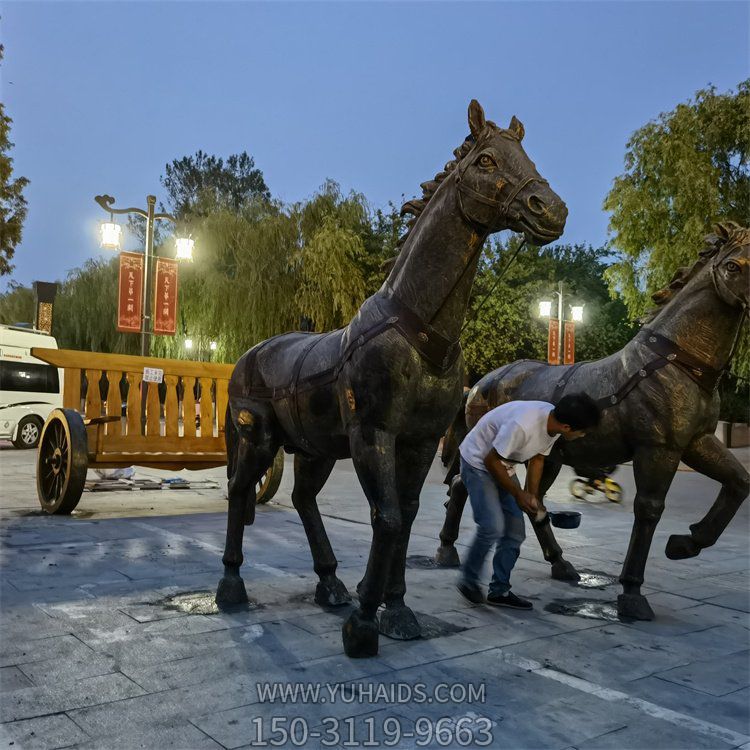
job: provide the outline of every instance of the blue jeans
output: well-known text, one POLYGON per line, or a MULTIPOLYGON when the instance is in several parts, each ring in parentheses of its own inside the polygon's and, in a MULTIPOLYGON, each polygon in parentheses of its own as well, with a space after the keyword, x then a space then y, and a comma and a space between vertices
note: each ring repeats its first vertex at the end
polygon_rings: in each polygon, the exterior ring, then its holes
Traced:
MULTIPOLYGON (((525 538, 525 528, 524 515, 512 495, 500 487, 488 472, 476 469, 461 458, 461 476, 469 495, 476 525, 476 533, 467 553, 462 568, 462 580, 469 585, 479 585, 482 568, 488 552, 494 547, 493 574, 489 587, 489 595, 505 595, 510 589, 510 575, 520 553, 520 547, 525 538)), ((517 478, 513 476, 514 483, 519 484, 517 478)))

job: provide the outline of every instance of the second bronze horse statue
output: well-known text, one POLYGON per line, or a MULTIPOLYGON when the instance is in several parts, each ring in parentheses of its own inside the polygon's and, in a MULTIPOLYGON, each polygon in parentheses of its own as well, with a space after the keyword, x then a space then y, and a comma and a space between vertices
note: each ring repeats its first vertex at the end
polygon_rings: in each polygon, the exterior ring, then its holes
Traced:
MULTIPOLYGON (((706 246, 693 266, 679 270, 668 287, 653 296, 658 306, 637 336, 621 350, 603 360, 556 367, 530 359, 511 363, 484 376, 468 394, 466 405, 452 425, 452 439, 455 446, 486 411, 513 399, 557 401, 565 392, 582 391, 597 399, 603 411, 600 426, 580 440, 568 443, 559 441, 546 461, 539 489, 541 500, 563 466, 601 468, 632 460, 637 494, 634 503, 635 520, 620 579, 624 591, 618 598, 618 613, 625 618, 649 620, 655 616, 641 589, 652 537, 665 505, 665 498, 680 461, 722 484, 720 493, 704 518, 690 527, 690 534, 670 536, 665 552, 669 559, 689 558, 715 543, 750 491, 750 477, 740 462, 714 435, 719 414, 718 380, 730 363, 750 300, 750 229, 724 223, 706 239, 706 246)), ((459 564, 455 546, 466 493, 454 466, 447 512, 437 556, 438 564, 453 566, 459 564)), ((575 569, 563 556, 546 516, 545 522, 532 524, 555 579, 578 579, 575 569)))
POLYGON ((258 344, 239 359, 230 382, 226 426, 229 484, 229 502, 224 572, 215 597, 221 606, 248 600, 241 574, 243 527, 254 520, 254 486, 268 468, 280 446, 295 453, 295 477, 292 500, 304 524, 319 581, 315 601, 326 606, 349 602, 349 593, 336 575, 337 564, 315 500, 338 459, 350 457, 371 508, 373 536, 366 572, 358 588, 359 606, 343 625, 344 652, 353 657, 376 655, 379 631, 396 638, 416 638, 421 632, 414 613, 405 605, 405 558, 412 524, 418 509, 419 495, 438 444, 461 399, 463 364, 458 339, 483 244, 489 234, 505 229, 521 232, 533 243, 541 246, 561 236, 567 214, 566 206, 540 175, 520 144, 525 130, 515 116, 506 130, 485 119, 481 105, 472 100, 468 117, 470 134, 441 173, 423 185, 424 198, 406 203, 402 210, 415 216, 392 270, 379 292, 366 300, 346 328, 323 334, 289 332, 258 344), (385 607, 378 625, 377 610, 384 601, 385 607))

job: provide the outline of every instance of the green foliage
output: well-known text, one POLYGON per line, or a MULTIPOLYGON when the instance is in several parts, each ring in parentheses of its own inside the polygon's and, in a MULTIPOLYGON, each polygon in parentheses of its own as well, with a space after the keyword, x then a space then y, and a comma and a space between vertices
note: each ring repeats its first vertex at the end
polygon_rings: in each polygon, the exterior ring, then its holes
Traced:
POLYGON ((616 179, 604 202, 604 209, 611 212, 610 229, 618 259, 607 271, 608 282, 623 296, 632 318, 640 316, 649 306, 650 295, 667 284, 676 269, 693 261, 713 223, 722 220, 733 220, 743 225, 750 222, 750 170, 748 160, 750 145, 750 83, 750 79, 741 82, 736 91, 720 94, 713 87, 697 92, 694 99, 678 106, 637 130, 628 141, 625 159, 625 172, 616 179))
MULTIPOLYGON (((167 194, 166 204, 160 204, 160 211, 171 213, 180 221, 180 232, 189 230, 194 220, 223 209, 238 211, 244 204, 257 198, 270 199, 270 192, 265 182, 262 171, 255 167, 254 159, 246 152, 230 155, 226 160, 199 150, 194 155, 182 157, 165 165, 165 172, 160 181, 167 194)), ((130 229, 143 244, 145 240, 145 218, 133 215, 128 220, 130 229)), ((155 228, 155 237, 157 245, 163 240, 164 234, 163 228, 158 221, 155 228)))
MULTIPOLYGON (((22 236, 22 231, 27 212, 27 204, 23 192, 29 181, 24 177, 13 178, 13 159, 7 154, 13 145, 9 139, 12 119, 5 114, 4 105, 0 101, 0 276, 9 274, 13 267, 10 262, 14 254, 16 246, 20 243, 22 236)), ((3 56, 3 45, 0 45, 0 62, 3 56)))
POLYGON ((584 323, 576 326, 576 360, 599 359, 616 351, 626 344, 635 332, 627 317, 627 311, 621 300, 611 299, 604 278, 606 249, 581 246, 557 245, 540 250, 529 246, 523 248, 490 295, 486 298, 520 242, 519 238, 513 237, 506 243, 495 241, 485 253, 474 288, 462 341, 469 379, 473 382, 486 373, 514 360, 526 358, 546 360, 547 344, 547 321, 538 317, 538 302, 542 299, 556 300, 554 292, 562 280, 564 292, 565 314, 569 318, 569 304, 584 304, 584 323))
MULTIPOLYGON (((611 288, 622 296, 633 320, 650 308, 650 295, 667 284, 676 268, 693 263, 703 245, 703 238, 718 220, 732 220, 744 226, 750 225, 750 82, 748 78, 739 84, 736 91, 719 95, 713 87, 697 92, 694 99, 642 127, 633 134, 627 145, 624 174, 616 178, 612 189, 605 199, 604 208, 611 212, 610 228, 617 261, 608 270, 606 276, 611 288)), ((733 362, 732 371, 746 378, 750 377, 750 332, 746 326, 733 362)))
POLYGON ((386 275, 384 271, 384 264, 395 256, 398 251, 397 245, 404 230, 407 218, 401 216, 399 208, 390 201, 386 210, 378 209, 371 213, 370 220, 362 226, 362 239, 364 247, 364 251, 359 264, 365 281, 366 297, 374 294, 381 286, 386 275))
POLYGON ((272 335, 301 327, 303 319, 311 320, 315 330, 323 331, 342 326, 353 316, 365 296, 365 283, 359 264, 365 253, 361 233, 368 220, 366 201, 359 195, 342 196, 338 184, 328 181, 310 200, 287 207, 261 198, 248 202, 238 211, 223 209, 210 213, 196 226, 198 251, 192 268, 186 266, 181 283, 180 302, 186 335, 201 341, 216 340, 219 345, 218 356, 233 362, 250 346, 272 335))
POLYGON ((23 323, 32 325, 35 317, 33 289, 24 286, 15 281, 11 280, 5 293, 0 293, 0 323, 11 325, 23 323))
POLYGON ((750 387, 747 382, 727 375, 720 383, 719 390, 721 401, 719 419, 724 421, 746 423, 750 422, 750 387))
POLYGON ((167 204, 171 212, 179 218, 202 212, 201 206, 223 207, 237 210, 250 199, 258 197, 270 199, 270 194, 261 170, 255 167, 254 159, 246 152, 230 155, 225 162, 222 158, 207 154, 200 150, 194 155, 174 160, 165 167, 166 174, 162 177, 161 182, 167 193, 167 204))
POLYGON ((140 353, 140 337, 132 334, 123 334, 116 331, 119 262, 117 256, 109 258, 88 259, 82 267, 71 271, 58 290, 54 306, 52 331, 60 348, 66 348, 102 352, 134 354, 140 353))

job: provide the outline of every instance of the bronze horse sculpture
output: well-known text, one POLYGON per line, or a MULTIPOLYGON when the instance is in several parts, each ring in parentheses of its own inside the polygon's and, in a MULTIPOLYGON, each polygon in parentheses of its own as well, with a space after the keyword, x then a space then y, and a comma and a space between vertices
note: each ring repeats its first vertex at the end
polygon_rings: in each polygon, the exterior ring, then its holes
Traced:
POLYGON ((483 244, 489 234, 505 229, 524 233, 529 240, 541 246, 561 236, 568 210, 522 149, 523 125, 514 117, 506 130, 485 119, 481 105, 472 100, 468 116, 470 135, 454 153, 454 157, 434 179, 423 184, 423 198, 406 203, 401 212, 414 214, 395 263, 380 291, 365 301, 347 327, 324 334, 291 332, 261 342, 239 358, 230 381, 226 428, 229 486, 229 501, 224 570, 216 595, 217 604, 228 605, 248 600, 241 574, 243 526, 254 522, 255 485, 271 463, 280 446, 295 454, 292 501, 303 522, 319 581, 315 601, 327 607, 351 600, 345 586, 336 576, 337 563, 315 502, 337 459, 350 457, 370 506, 373 535, 367 569, 358 587, 359 604, 342 627, 345 652, 354 658, 378 653, 378 631, 395 638, 416 638, 421 632, 413 612, 405 605, 405 559, 412 523, 417 513, 420 492, 440 439, 461 400, 463 362, 458 339, 483 244), (386 605, 378 624, 377 611, 383 601, 386 605))
MULTIPOLYGON (((468 394, 465 407, 451 426, 455 445, 487 410, 513 399, 557 401, 565 391, 584 391, 597 400, 602 411, 600 427, 576 442, 558 443, 546 460, 540 487, 540 502, 564 463, 586 473, 584 467, 601 468, 632 460, 636 489, 632 535, 620 577, 624 592, 618 596, 618 614, 625 618, 653 620, 652 608, 640 591, 653 534, 663 510, 667 493, 680 461, 722 484, 720 493, 704 518, 690 527, 690 534, 670 536, 665 550, 669 559, 691 558, 716 542, 750 491, 750 478, 746 469, 714 435, 719 413, 718 379, 729 366, 747 309, 750 286, 750 230, 730 223, 716 226, 716 233, 706 238, 706 247, 692 266, 678 270, 669 286, 654 295, 657 307, 638 334, 622 350, 602 360, 557 367, 530 360, 515 361, 484 376, 468 394)), ((448 567, 459 564, 454 545, 467 492, 454 468, 449 472, 450 496, 436 561, 448 567)), ((531 522, 555 578, 575 580, 579 577, 573 566, 564 559, 547 517, 531 522)))

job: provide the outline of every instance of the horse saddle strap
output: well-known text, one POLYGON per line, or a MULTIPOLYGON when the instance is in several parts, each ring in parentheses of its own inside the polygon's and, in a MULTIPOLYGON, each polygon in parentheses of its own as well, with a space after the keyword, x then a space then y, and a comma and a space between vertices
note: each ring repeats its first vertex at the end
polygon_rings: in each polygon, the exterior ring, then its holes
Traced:
POLYGON ((596 402, 600 409, 611 407, 622 401, 637 384, 646 378, 652 373, 668 364, 668 360, 660 356, 644 365, 641 369, 632 374, 630 378, 619 388, 617 392, 611 395, 597 399, 596 402))
POLYGON ((639 339, 653 351, 671 363, 678 367, 703 389, 710 393, 715 390, 724 370, 717 370, 683 349, 673 341, 662 335, 648 328, 643 328, 639 333, 639 339))
POLYGON ((425 359, 432 365, 440 370, 446 370, 454 363, 461 351, 459 340, 451 341, 445 337, 423 320, 394 294, 384 299, 389 310, 397 319, 393 325, 420 354, 425 359))

